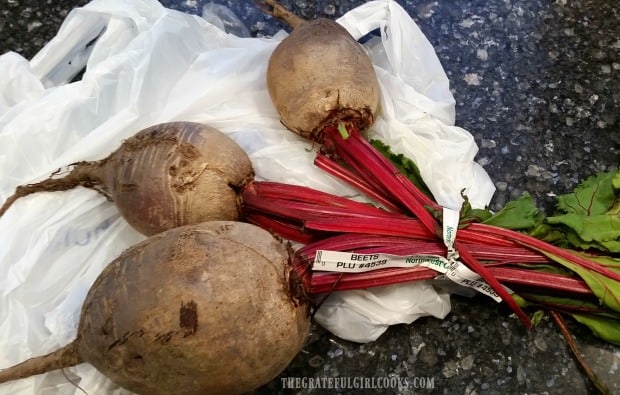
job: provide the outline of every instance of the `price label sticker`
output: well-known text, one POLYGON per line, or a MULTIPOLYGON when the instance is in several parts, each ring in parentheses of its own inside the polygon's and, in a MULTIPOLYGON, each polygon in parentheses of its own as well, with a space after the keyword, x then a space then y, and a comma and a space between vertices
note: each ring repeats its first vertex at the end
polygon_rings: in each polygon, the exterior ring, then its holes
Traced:
POLYGON ((469 287, 490 297, 499 302, 501 300, 495 291, 474 272, 456 260, 451 261, 442 256, 429 254, 420 254, 403 256, 390 254, 359 254, 355 253, 324 250, 318 250, 313 265, 313 270, 347 273, 361 273, 386 268, 398 267, 402 268, 422 266, 436 271, 444 275, 452 281, 463 286, 469 287))

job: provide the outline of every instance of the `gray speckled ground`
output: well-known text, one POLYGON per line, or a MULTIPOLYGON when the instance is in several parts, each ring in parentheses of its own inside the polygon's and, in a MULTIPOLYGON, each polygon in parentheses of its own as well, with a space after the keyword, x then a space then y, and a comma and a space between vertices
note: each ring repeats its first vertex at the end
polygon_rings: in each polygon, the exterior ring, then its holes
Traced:
MULTIPOLYGON (((620 78, 620 3, 616 1, 594 0, 527 1, 523 0, 453 1, 399 1, 409 12, 435 47, 451 82, 457 104, 457 124, 472 132, 480 148, 478 159, 494 180, 498 189, 492 205, 495 209, 526 191, 533 195, 538 205, 548 212, 552 211, 552 195, 567 192, 587 176, 602 170, 617 168, 620 162, 620 78)), ((406 377, 413 388, 401 388, 398 393, 527 394, 590 393, 594 391, 574 362, 551 319, 546 316, 539 326, 528 331, 504 308, 483 297, 469 299, 454 297, 453 311, 445 320, 423 319, 409 326, 394 326, 375 343, 362 345, 342 341, 315 327, 307 345, 281 377, 406 377)), ((51 38, 69 9, 85 3, 81 1, 0 0, 0 54, 12 49, 30 58, 51 38)), ((581 328, 570 323, 582 352, 595 370, 615 393, 620 393, 620 348, 603 343, 581 328)), ((254 35, 271 35, 283 26, 260 13, 251 1, 218 1, 236 13, 254 35)), ((336 17, 363 2, 350 0, 282 1, 304 17, 336 17)), ((334 390, 285 390, 279 378, 255 393, 334 393, 334 390)), ((164 5, 192 13, 199 13, 206 1, 161 0, 164 5)), ((339 393, 394 393, 398 391, 348 390, 339 393)))

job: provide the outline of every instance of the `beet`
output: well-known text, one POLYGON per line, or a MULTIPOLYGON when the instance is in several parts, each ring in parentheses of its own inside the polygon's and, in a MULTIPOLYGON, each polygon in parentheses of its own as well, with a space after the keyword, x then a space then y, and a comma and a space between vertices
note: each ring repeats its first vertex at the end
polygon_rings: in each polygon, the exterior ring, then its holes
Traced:
POLYGON ((83 305, 76 339, 66 346, 47 355, 30 359, 13 367, 0 371, 0 383, 88 362, 120 386, 139 394, 233 394, 247 392, 270 381, 283 371, 301 348, 308 333, 310 324, 309 309, 303 294, 295 294, 300 288, 289 263, 289 249, 266 231, 251 224, 227 221, 214 221, 195 225, 175 228, 151 237, 125 251, 107 266, 93 284, 83 305))
POLYGON ((276 47, 269 60, 267 74, 268 91, 284 125, 293 132, 316 141, 321 141, 321 134, 326 127, 336 125, 342 122, 352 124, 361 131, 372 125, 379 103, 379 84, 371 60, 364 48, 337 22, 324 18, 307 21, 295 15, 273 0, 262 0, 261 5, 265 11, 289 24, 294 30, 276 47))
POLYGON ((69 173, 63 177, 51 177, 41 182, 17 187, 15 192, 0 209, 0 216, 19 198, 38 192, 65 191, 80 186, 98 190, 116 204, 120 212, 130 225, 143 234, 149 236, 171 228, 213 220, 237 220, 239 213, 238 193, 242 187, 253 179, 254 173, 250 159, 239 145, 219 130, 199 123, 187 122, 170 122, 152 126, 141 131, 125 141, 118 149, 102 160, 75 163, 69 173))

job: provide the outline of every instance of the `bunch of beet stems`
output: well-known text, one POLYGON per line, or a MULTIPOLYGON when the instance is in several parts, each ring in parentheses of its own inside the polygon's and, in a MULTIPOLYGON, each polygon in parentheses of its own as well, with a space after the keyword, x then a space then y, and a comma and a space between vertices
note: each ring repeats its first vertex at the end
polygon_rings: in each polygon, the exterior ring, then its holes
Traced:
MULTIPOLYGON (((351 125, 340 125, 324 129, 322 139, 323 146, 317 153, 315 165, 374 199, 381 207, 318 191, 310 188, 266 182, 254 183, 243 190, 244 214, 246 219, 285 238, 305 244, 295 252, 295 269, 311 294, 388 285, 409 281, 428 280, 439 276, 436 271, 424 267, 402 268, 385 268, 362 273, 344 273, 311 271, 317 250, 348 251, 359 253, 380 253, 400 255, 427 254, 446 256, 447 250, 443 242, 441 225, 439 220, 442 208, 422 192, 351 125)), ((464 264, 486 281, 528 328, 532 325, 530 319, 510 293, 512 289, 597 300, 590 285, 580 277, 537 270, 541 265, 565 267, 557 262, 565 262, 620 282, 620 275, 581 254, 545 242, 520 232, 494 226, 473 222, 460 224, 454 246, 464 264)), ((604 307, 597 311, 568 306, 546 306, 558 311, 600 313, 604 312, 604 307)))
MULTIPOLYGON (((446 256, 447 248, 437 236, 429 232, 418 219, 398 213, 394 213, 366 204, 304 187, 265 182, 251 184, 244 192, 245 218, 249 221, 291 240, 306 244, 296 251, 294 268, 312 295, 341 290, 361 289, 412 281, 430 280, 438 276, 437 271, 424 267, 400 268, 388 268, 359 273, 313 272, 312 265, 318 250, 349 251, 364 254, 390 254, 406 256, 420 254, 446 256)), ((457 235, 457 239, 470 251, 474 259, 484 263, 485 268, 496 280, 512 289, 520 289, 552 292, 556 294, 590 298, 594 296, 588 285, 578 277, 535 270, 537 264, 553 264, 552 260, 543 253, 510 240, 492 235, 486 235, 463 228, 457 235)), ((567 313, 572 307, 566 307, 567 313)))

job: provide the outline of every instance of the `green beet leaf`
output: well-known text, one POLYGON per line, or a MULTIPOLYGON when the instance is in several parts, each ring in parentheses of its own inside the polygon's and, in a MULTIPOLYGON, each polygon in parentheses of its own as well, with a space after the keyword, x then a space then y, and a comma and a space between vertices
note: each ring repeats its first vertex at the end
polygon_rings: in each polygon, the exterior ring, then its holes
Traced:
MULTIPOLYGON (((563 311, 571 315, 577 321, 591 330, 595 336, 614 344, 620 345, 620 314, 606 309, 592 302, 578 298, 571 298, 553 295, 530 293, 525 292, 520 294, 517 298, 520 302, 520 307, 533 307, 538 306, 563 311)), ((537 310, 532 318, 533 323, 540 320, 542 310, 537 310)))
MULTIPOLYGON (((587 269, 555 255, 546 252, 542 252, 558 263, 571 270, 581 277, 592 291, 596 297, 598 297, 601 303, 614 311, 620 313, 620 282, 614 280, 604 275, 587 269)), ((620 259, 607 256, 596 256, 574 252, 576 255, 580 255, 588 259, 596 262, 615 272, 620 273, 620 259)))
POLYGON ((611 318, 616 320, 620 320, 620 313, 609 310, 606 306, 602 306, 593 298, 585 297, 574 297, 562 296, 555 294, 538 293, 537 292, 520 292, 521 297, 526 300, 529 307, 534 306, 557 310, 569 313, 582 314, 586 314, 594 317, 611 318))
POLYGON ((484 224, 491 225, 513 230, 531 230, 543 222, 543 214, 536 208, 530 195, 525 194, 517 199, 509 202, 500 210, 490 217, 483 221, 484 224))
POLYGON ((613 172, 604 172, 590 177, 577 186, 573 192, 568 194, 557 197, 557 211, 564 213, 573 213, 582 216, 591 216, 604 214, 613 207, 617 197, 617 189, 613 186, 618 183, 613 180, 620 177, 620 170, 613 172))
POLYGON ((606 318, 584 314, 571 314, 575 320, 589 328, 594 334, 600 338, 613 344, 620 345, 620 320, 611 318, 606 318))
POLYGON ((558 197, 557 212, 554 216, 546 218, 546 223, 562 230, 565 235, 564 241, 565 246, 570 246, 585 250, 593 248, 614 253, 620 253, 620 170, 613 172, 602 173, 589 178, 577 187, 572 193, 564 195, 558 197))
POLYGON ((392 151, 389 145, 384 143, 379 140, 374 139, 369 142, 376 149, 386 158, 423 193, 434 201, 436 201, 425 183, 416 164, 412 160, 401 154, 397 154, 392 151))

